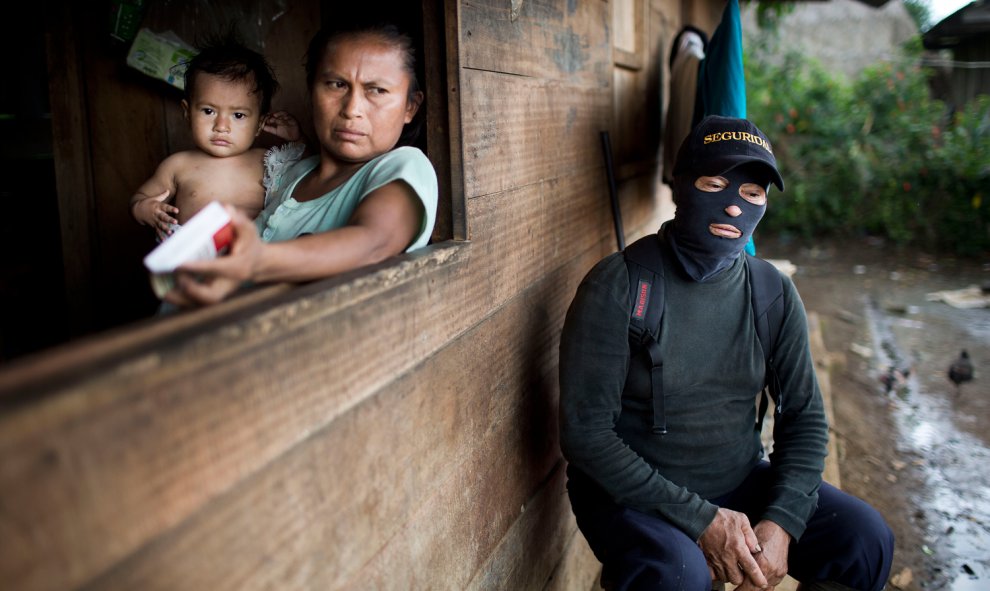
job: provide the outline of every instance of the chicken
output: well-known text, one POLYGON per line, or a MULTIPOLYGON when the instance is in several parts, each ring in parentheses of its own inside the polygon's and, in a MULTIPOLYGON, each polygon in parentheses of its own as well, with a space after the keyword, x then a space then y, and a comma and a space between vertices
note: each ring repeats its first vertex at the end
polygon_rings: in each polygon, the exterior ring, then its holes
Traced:
POLYGON ((948 377, 956 386, 957 391, 956 394, 958 395, 961 389, 962 384, 972 380, 974 375, 974 369, 967 350, 962 350, 960 355, 950 366, 948 370, 948 377))

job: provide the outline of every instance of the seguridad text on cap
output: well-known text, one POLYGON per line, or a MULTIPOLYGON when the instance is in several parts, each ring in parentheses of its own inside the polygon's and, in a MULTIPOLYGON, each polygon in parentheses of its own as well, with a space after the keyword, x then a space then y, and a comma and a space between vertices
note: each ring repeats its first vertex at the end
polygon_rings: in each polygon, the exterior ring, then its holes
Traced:
POLYGON ((771 175, 770 179, 781 191, 785 190, 783 180, 777 168, 771 144, 764 134, 750 120, 712 115, 704 118, 685 139, 678 152, 673 171, 673 177, 689 174, 711 176, 720 175, 742 164, 757 162, 765 164, 769 169, 771 175))

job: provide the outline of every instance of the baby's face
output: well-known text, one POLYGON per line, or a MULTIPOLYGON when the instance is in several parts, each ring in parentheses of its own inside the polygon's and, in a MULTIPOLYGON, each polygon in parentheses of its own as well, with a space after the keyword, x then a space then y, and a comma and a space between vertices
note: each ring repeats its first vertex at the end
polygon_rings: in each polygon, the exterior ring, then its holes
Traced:
POLYGON ((233 81, 209 74, 199 73, 196 78, 191 99, 182 103, 196 146, 211 156, 222 157, 238 155, 250 149, 256 136, 260 133, 263 122, 260 105, 260 95, 252 92, 254 85, 253 77, 247 80, 233 81))

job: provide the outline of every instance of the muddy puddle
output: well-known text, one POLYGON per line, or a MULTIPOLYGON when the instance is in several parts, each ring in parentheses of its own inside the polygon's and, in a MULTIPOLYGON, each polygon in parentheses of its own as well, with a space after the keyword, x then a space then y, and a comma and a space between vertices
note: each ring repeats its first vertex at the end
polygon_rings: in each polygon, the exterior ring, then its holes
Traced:
MULTIPOLYGON (((956 326, 941 326, 926 318, 919 307, 909 307, 910 317, 891 316, 873 299, 865 298, 863 306, 875 356, 872 366, 877 376, 894 376, 890 383, 880 380, 884 393, 893 400, 890 406, 897 430, 897 448, 906 455, 918 458, 913 462, 923 477, 923 488, 908 493, 912 503, 925 513, 927 524, 922 552, 933 557, 933 562, 947 565, 946 578, 936 587, 950 591, 986 591, 990 586, 990 452, 984 440, 967 433, 966 429, 988 427, 976 425, 972 415, 959 416, 954 402, 961 396, 973 394, 973 383, 949 387, 942 375, 919 375, 919 370, 927 369, 924 359, 914 347, 909 354, 904 346, 920 347, 931 330, 954 334, 967 332, 974 341, 990 342, 990 333, 982 309, 974 322, 956 326), (936 384, 930 384, 927 378, 940 378, 936 384)), ((958 314, 960 320, 972 315, 958 314)))
POLYGON ((832 360, 831 376, 835 417, 832 436, 838 440, 842 487, 879 508, 893 528, 898 541, 888 590, 990 591, 990 308, 959 308, 933 298, 933 294, 955 292, 990 281, 990 267, 977 260, 957 260, 915 251, 892 249, 878 242, 819 243, 809 248, 764 239, 760 244, 762 257, 788 259, 798 267, 793 278, 807 309, 821 317, 823 335, 832 360), (948 378, 947 369, 965 348, 975 365, 975 378, 958 389, 948 378))

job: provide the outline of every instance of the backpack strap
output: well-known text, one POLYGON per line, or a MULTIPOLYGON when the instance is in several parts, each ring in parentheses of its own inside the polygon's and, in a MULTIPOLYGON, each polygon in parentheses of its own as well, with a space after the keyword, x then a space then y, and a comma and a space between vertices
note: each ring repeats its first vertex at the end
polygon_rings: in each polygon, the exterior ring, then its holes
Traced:
POLYGON ((631 352, 644 347, 650 358, 651 391, 653 407, 653 433, 666 434, 666 423, 662 385, 662 361, 660 353, 659 334, 664 308, 664 273, 659 234, 651 234, 632 243, 623 251, 629 277, 630 291, 630 307, 629 336, 631 352))
POLYGON ((765 385, 762 391, 756 427, 757 431, 761 431, 765 414, 769 404, 768 395, 776 402, 778 414, 783 406, 780 385, 774 362, 774 351, 779 340, 783 319, 783 280, 781 274, 770 262, 747 254, 752 305, 757 336, 764 354, 766 368, 765 373, 765 385))
MULTIPOLYGON (((662 251, 663 246, 658 234, 651 234, 632 243, 623 251, 629 278, 630 302, 629 340, 632 353, 643 347, 649 356, 651 368, 651 390, 653 409, 653 432, 661 435, 667 433, 662 385, 663 365, 660 353, 659 338, 664 310, 664 271, 662 251)), ((756 429, 761 431, 770 396, 776 401, 778 413, 782 406, 779 380, 775 369, 773 354, 778 341, 783 321, 783 279, 778 270, 771 263, 747 254, 749 271, 748 278, 751 290, 751 303, 757 335, 765 358, 765 385, 762 392, 756 429)))

